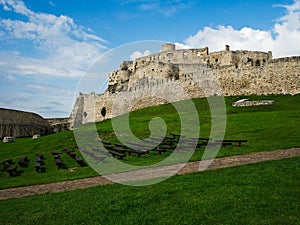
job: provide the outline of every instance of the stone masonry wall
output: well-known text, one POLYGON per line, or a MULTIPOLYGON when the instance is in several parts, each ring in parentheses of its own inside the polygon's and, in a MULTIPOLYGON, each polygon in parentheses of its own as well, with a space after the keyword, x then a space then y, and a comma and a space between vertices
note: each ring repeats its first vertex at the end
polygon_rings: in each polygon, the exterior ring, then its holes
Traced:
POLYGON ((183 99, 205 97, 216 95, 226 96, 249 95, 254 94, 258 95, 279 94, 295 94, 300 93, 300 56, 276 59, 272 59, 272 53, 243 51, 230 51, 227 45, 225 51, 215 52, 209 54, 207 49, 174 50, 174 46, 170 45, 166 45, 161 52, 129 62, 122 63, 119 70, 112 73, 124 78, 113 77, 110 81, 111 85, 105 93, 99 95, 94 93, 90 94, 80 95, 73 109, 71 119, 78 124, 95 121, 99 121, 141 108, 183 100, 183 99), (176 62, 168 62, 169 58, 173 57, 176 62), (120 89, 117 88, 119 84, 123 85, 120 89), (116 88, 112 92, 110 87, 116 88), (128 71, 125 75, 121 73, 128 71), (172 52, 172 56, 167 55, 172 52))
POLYGON ((51 131, 51 127, 47 121, 43 118, 37 114, 33 113, 26 112, 14 110, 12 110, 0 108, 0 137, 2 138, 6 136, 23 137, 27 137, 36 134, 44 135, 49 133, 51 131))
POLYGON ((46 119, 49 124, 50 124, 52 132, 56 133, 59 132, 67 130, 71 129, 70 128, 70 119, 69 117, 67 118, 48 118, 46 119))
POLYGON ((277 94, 295 94, 300 93, 300 57, 296 57, 294 58, 289 58, 273 60, 267 64, 263 66, 257 66, 249 64, 237 69, 233 66, 223 68, 215 70, 215 75, 218 79, 221 87, 225 96, 242 95, 247 95, 254 94, 258 95, 277 94))

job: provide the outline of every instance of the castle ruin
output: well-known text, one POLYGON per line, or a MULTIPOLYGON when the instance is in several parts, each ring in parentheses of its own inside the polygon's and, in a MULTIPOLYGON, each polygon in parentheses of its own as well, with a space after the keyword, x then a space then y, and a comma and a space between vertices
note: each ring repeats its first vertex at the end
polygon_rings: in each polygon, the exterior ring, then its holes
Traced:
POLYGON ((282 94, 290 94, 292 95, 300 93, 300 56, 272 59, 272 52, 246 51, 242 50, 232 51, 227 44, 224 50, 210 53, 208 47, 196 49, 176 49, 174 44, 167 43, 162 45, 162 51, 131 61, 126 61, 122 62, 119 69, 109 73, 108 89, 102 94, 98 94, 92 93, 79 95, 71 113, 71 128, 90 122, 99 121, 117 116, 121 114, 146 107, 178 101, 190 98, 198 98, 218 95, 225 96, 282 94), (120 102, 123 106, 117 106, 120 102), (183 89, 185 94, 181 95, 183 89))
POLYGON ((31 137, 37 134, 41 135, 45 135, 58 132, 69 129, 69 118, 56 118, 46 119, 39 115, 35 113, 16 110, 10 109, 0 108, 0 139, 7 136, 20 137, 31 137))

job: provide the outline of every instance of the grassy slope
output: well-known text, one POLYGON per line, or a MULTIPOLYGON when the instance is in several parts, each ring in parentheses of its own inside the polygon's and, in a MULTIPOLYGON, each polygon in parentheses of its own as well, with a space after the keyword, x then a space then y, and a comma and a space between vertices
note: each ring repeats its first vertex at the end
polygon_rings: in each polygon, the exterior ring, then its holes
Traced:
MULTIPOLYGON (((251 96, 229 97, 225 98, 226 102, 227 120, 227 124, 225 138, 230 139, 246 139, 250 141, 246 144, 241 148, 231 147, 222 148, 217 157, 261 151, 278 149, 282 149, 300 146, 300 133, 299 129, 300 125, 300 95, 290 96, 275 95, 273 96, 251 96), (242 98, 250 98, 251 100, 268 99, 275 99, 275 105, 269 106, 259 106, 243 108, 235 108, 231 106, 232 102, 242 98)), ((181 125, 177 112, 171 104, 159 106, 140 110, 130 114, 130 124, 133 131, 136 136, 142 138, 146 138, 150 134, 149 129, 149 121, 155 117, 160 117, 164 119, 168 127, 168 133, 179 133, 181 125)), ((200 123, 200 137, 208 137, 210 134, 211 118, 209 107, 206 99, 193 99, 198 111, 200 123)), ((105 120, 97 126, 101 137, 114 142, 119 142, 113 131, 110 120, 105 120)), ((200 160, 204 149, 197 150, 191 161, 200 160)), ((140 165, 147 162, 140 161, 138 163, 131 159, 131 164, 140 165)), ((122 116, 116 119, 122 120, 122 116)))
MULTIPOLYGON (((300 95, 292 96, 280 96, 250 96, 251 100, 261 99, 275 99, 276 104, 272 106, 253 107, 243 108, 233 108, 230 102, 245 97, 230 97, 226 98, 227 112, 227 128, 225 137, 231 139, 246 139, 250 140, 240 148, 234 147, 227 147, 220 150, 218 157, 260 151, 296 147, 300 147, 300 134, 299 130, 300 124, 300 95)), ((0 188, 29 185, 29 184, 44 183, 93 176, 97 175, 90 167, 78 167, 78 169, 72 172, 66 169, 61 169, 57 170, 52 156, 50 151, 60 151, 64 147, 75 149, 76 143, 72 132, 68 131, 57 134, 46 136, 36 140, 28 138, 18 138, 15 143, 0 143, 0 161, 11 157, 16 162, 19 157, 28 156, 31 160, 28 167, 21 169, 22 173, 19 177, 9 177, 6 171, 6 167, 0 166, 0 188), (35 153, 41 153, 46 156, 45 163, 46 173, 38 173, 34 171, 35 153)), ((135 135, 139 137, 144 138, 149 135, 149 121, 154 117, 159 117, 163 118, 168 126, 168 133, 174 132, 176 133, 180 132, 180 128, 179 117, 172 104, 143 109, 130 114, 130 125, 135 135)), ((208 137, 210 133, 210 112, 206 99, 194 99, 199 115, 201 127, 201 137, 208 137)), ((131 157, 127 156, 124 162, 136 165, 152 164, 163 159, 167 154, 163 156, 157 156, 155 152, 148 156, 144 156, 138 159, 135 155, 131 157)), ((97 124, 97 128, 102 138, 109 140, 113 142, 118 142, 113 132, 110 119, 97 124)), ((61 157, 67 168, 72 168, 77 167, 76 162, 64 153, 61 157)), ((195 153, 191 160, 197 160, 201 159, 203 149, 198 149, 195 153)), ((185 109, 184 102, 181 108, 185 109)), ((122 117, 116 118, 119 121, 122 117)))
MULTIPOLYGON (((75 149, 76 143, 74 139, 73 132, 69 131, 60 133, 42 137, 39 139, 33 140, 30 138, 17 138, 15 143, 0 143, 1 155, 0 161, 9 158, 13 158, 15 163, 21 156, 28 156, 30 160, 28 167, 18 169, 21 173, 21 175, 16 177, 9 177, 7 172, 5 170, 8 166, 0 165, 0 188, 29 185, 29 184, 46 183, 79 178, 83 178, 89 176, 94 176, 97 174, 89 167, 78 167, 78 169, 72 172, 67 169, 57 169, 52 154, 49 152, 56 151, 62 152, 63 147, 67 147, 75 149), (35 154, 38 153, 44 154, 45 158, 43 167, 46 169, 43 173, 37 173, 34 168, 35 164, 35 154)), ((60 156, 67 168, 76 168, 78 163, 65 153, 60 156)), ((77 154, 81 154, 78 151, 77 149, 77 154)))
POLYGON ((256 164, 196 173, 172 177, 166 181, 154 185, 142 187, 132 187, 115 184, 59 193, 28 197, 20 199, 13 199, 0 202, 0 224, 113 224, 256 224, 299 224, 300 206, 299 202, 300 196, 300 157, 282 160, 265 162, 256 164))

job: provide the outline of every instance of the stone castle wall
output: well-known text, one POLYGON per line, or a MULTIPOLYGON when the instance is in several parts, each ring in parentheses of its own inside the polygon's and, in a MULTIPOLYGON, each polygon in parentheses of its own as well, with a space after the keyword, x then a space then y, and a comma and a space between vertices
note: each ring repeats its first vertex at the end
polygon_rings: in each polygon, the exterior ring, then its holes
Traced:
POLYGON ((51 127, 52 132, 56 133, 59 132, 66 130, 69 130, 70 128, 70 119, 69 117, 67 118, 46 118, 46 120, 49 124, 51 127))
POLYGON ((171 44, 165 44, 161 52, 153 54, 149 56, 140 58, 132 62, 123 62, 119 69, 109 74, 109 86, 107 90, 104 94, 81 94, 78 98, 73 110, 71 118, 72 122, 71 127, 75 125, 95 121, 99 121, 119 115, 123 113, 142 108, 190 98, 206 97, 215 95, 230 96, 240 95, 295 94, 300 93, 300 57, 292 57, 276 59, 272 59, 272 52, 230 51, 228 45, 224 51, 209 53, 207 48, 183 50, 175 50, 175 46, 171 44))
POLYGON ((292 57, 290 58, 285 58, 272 60, 264 65, 252 65, 251 63, 247 64, 240 68, 236 68, 233 66, 219 69, 215 70, 215 73, 218 78, 220 85, 223 90, 225 96, 242 95, 249 95, 254 94, 258 95, 277 94, 295 94, 300 93, 300 57, 292 57))
POLYGON ((2 138, 6 136, 23 137, 27 137, 36 134, 44 135, 49 133, 51 131, 51 127, 49 123, 43 118, 37 114, 33 113, 26 112, 14 110, 12 110, 0 108, 0 138, 2 138))

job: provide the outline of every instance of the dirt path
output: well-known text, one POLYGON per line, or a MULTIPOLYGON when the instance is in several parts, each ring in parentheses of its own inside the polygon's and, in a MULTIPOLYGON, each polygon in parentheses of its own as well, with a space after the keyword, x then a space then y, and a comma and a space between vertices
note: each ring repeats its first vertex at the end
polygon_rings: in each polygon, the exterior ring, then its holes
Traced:
MULTIPOLYGON (((184 165, 185 166, 176 173, 179 174, 191 173, 203 170, 202 166, 209 170, 210 170, 248 164, 270 160, 274 160, 293 157, 300 156, 300 148, 293 148, 291 149, 259 152, 242 155, 233 156, 214 159, 213 161, 202 161, 199 168, 199 161, 194 162, 190 162, 185 165, 181 164, 171 166, 167 166, 159 168, 147 169, 124 173, 116 175, 112 175, 112 180, 118 180, 118 177, 122 177, 121 182, 127 181, 151 179, 159 177, 168 172, 172 174, 184 165), (211 164, 206 168, 207 164, 206 163, 211 164)), ((60 192, 70 190, 86 188, 94 186, 110 184, 114 182, 102 176, 98 176, 96 177, 67 181, 45 184, 13 188, 0 190, 0 200, 3 200, 13 198, 20 198, 22 197, 40 194, 60 192)))

